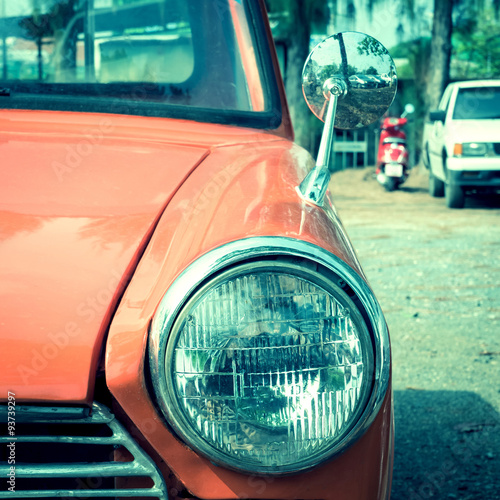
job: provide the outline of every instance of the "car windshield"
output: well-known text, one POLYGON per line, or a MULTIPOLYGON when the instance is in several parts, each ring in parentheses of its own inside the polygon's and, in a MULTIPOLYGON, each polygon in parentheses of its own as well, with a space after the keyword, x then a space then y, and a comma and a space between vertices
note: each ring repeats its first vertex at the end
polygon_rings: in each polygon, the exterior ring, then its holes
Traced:
POLYGON ((189 118, 205 121, 237 123, 269 115, 276 121, 276 98, 268 62, 259 45, 264 37, 258 16, 253 16, 257 3, 244 0, 22 0, 14 1, 0 0, 0 108, 47 109, 105 112, 189 118))
POLYGON ((464 88, 459 90, 457 97, 453 115, 453 119, 465 120, 468 119, 496 119, 500 118, 500 86, 490 86, 488 87, 464 88))

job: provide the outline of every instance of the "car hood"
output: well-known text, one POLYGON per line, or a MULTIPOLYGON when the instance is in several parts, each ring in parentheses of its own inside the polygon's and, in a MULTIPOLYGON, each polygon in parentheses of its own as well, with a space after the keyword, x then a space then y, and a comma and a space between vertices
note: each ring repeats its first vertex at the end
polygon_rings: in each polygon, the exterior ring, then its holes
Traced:
POLYGON ((2 179, 0 185, 0 380, 2 399, 10 392, 15 392, 17 401, 42 402, 88 403, 91 399, 102 343, 117 303, 161 215, 173 194, 199 163, 218 145, 270 138, 253 130, 243 133, 232 127, 204 125, 164 119, 46 112, 1 111, 0 116, 0 164, 2 179))
POLYGON ((451 125, 449 131, 449 137, 458 142, 498 142, 500 134, 500 119, 495 119, 493 120, 454 120, 451 125))

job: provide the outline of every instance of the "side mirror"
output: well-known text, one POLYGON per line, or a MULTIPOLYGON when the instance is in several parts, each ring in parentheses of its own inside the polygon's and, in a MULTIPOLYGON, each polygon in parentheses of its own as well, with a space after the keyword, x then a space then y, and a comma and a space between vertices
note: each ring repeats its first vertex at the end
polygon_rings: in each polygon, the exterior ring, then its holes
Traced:
POLYGON ((409 103, 408 102, 405 106, 403 115, 406 116, 415 112, 415 107, 413 104, 409 103))
POLYGON ((442 110, 433 110, 435 111, 431 111, 429 115, 430 121, 433 122, 440 121, 444 123, 446 116, 446 112, 442 110))
POLYGON ((303 92, 307 103, 312 112, 325 123, 315 167, 299 186, 298 190, 303 198, 321 207, 331 175, 329 160, 334 138, 334 128, 347 130, 361 128, 378 120, 387 110, 393 101, 397 88, 397 79, 395 65, 386 48, 373 37, 358 32, 344 32, 333 35, 319 43, 312 51, 306 61, 303 71, 303 92))

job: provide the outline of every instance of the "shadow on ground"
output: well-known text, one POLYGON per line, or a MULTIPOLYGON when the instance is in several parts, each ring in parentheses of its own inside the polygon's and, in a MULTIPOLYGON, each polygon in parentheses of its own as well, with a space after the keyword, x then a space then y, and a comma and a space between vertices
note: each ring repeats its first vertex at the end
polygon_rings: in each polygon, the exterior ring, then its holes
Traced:
POLYGON ((500 195, 496 194, 490 194, 472 193, 466 197, 466 202, 465 207, 467 208, 496 209, 500 208, 500 195))
POLYGON ((401 191, 409 193, 424 193, 428 191, 427 189, 419 187, 411 187, 403 186, 399 188, 401 191))
POLYGON ((392 500, 450 499, 475 500, 492 500, 500 499, 500 416, 491 405, 474 393, 468 392, 404 390, 395 392, 395 414, 396 428, 395 459, 392 500))

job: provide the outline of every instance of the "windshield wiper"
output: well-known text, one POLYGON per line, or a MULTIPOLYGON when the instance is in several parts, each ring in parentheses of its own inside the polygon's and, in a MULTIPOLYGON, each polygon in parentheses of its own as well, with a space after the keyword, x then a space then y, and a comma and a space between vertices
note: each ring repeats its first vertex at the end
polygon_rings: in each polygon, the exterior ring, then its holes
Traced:
POLYGON ((5 96, 7 97, 11 95, 11 90, 8 88, 0 88, 0 98, 1 96, 5 96))

